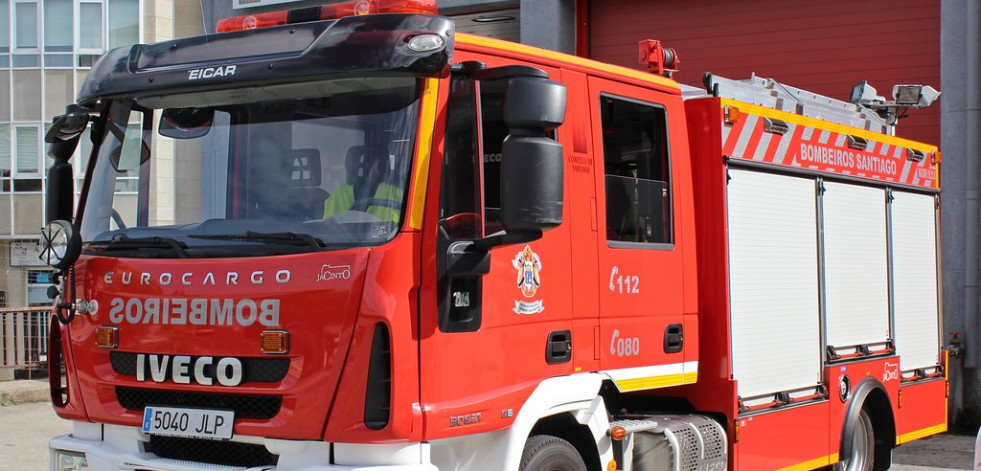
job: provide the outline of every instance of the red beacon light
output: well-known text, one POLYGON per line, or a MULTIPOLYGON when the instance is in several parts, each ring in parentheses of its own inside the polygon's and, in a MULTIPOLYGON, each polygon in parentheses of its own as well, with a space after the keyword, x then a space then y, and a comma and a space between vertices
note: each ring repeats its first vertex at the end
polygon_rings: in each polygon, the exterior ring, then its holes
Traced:
POLYGON ((347 2, 320 6, 320 20, 334 19, 349 16, 384 13, 438 14, 438 8, 435 0, 359 0, 347 2))
POLYGON ((435 0, 356 0, 347 2, 325 5, 318 7, 279 11, 227 18, 220 20, 217 25, 217 32, 229 32, 313 21, 336 19, 341 17, 385 13, 438 14, 438 8, 435 0))

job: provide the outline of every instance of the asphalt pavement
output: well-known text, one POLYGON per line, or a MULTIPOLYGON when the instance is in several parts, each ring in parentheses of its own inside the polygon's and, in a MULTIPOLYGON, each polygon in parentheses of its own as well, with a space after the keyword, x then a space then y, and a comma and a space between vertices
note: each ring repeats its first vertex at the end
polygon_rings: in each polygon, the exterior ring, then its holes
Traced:
MULTIPOLYGON (((15 380, 11 381, 0 381, 0 471, 42 471, 48 469, 47 441, 52 437, 70 432, 70 423, 57 417, 50 407, 47 380, 15 380)), ((949 434, 942 434, 899 446, 894 452, 892 471, 929 471, 972 470, 974 437, 949 434)))

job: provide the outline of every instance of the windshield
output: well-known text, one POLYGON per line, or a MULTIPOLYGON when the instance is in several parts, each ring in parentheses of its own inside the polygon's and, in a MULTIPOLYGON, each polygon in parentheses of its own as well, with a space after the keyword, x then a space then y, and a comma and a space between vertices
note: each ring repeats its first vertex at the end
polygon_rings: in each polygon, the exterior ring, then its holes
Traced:
POLYGON ((114 252, 110 255, 160 257, 265 255, 343 247, 374 246, 393 238, 403 217, 417 117, 418 80, 411 78, 360 78, 112 101, 104 126, 93 126, 96 141, 102 140, 83 205, 82 236, 88 251, 114 252))

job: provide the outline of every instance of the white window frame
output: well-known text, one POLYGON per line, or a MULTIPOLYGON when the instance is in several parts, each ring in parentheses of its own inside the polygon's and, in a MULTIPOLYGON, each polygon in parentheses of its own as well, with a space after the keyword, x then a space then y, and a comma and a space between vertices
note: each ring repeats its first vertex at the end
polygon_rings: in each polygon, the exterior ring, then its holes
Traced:
POLYGON ((44 170, 43 152, 44 148, 43 143, 44 129, 42 124, 38 123, 19 123, 15 122, 10 124, 11 128, 11 179, 26 179, 43 178, 44 170), (18 167, 18 155, 21 144, 19 141, 18 130, 22 128, 32 128, 36 129, 38 135, 36 145, 38 150, 40 151, 36 157, 37 170, 32 172, 28 171, 20 171, 18 167))
MULTIPOLYGON (((0 122, 0 125, 6 126, 7 140, 8 161, 7 163, 10 168, 6 169, 11 173, 6 178, 1 175, 3 170, 0 166, 0 178, 4 178, 11 179, 12 175, 15 156, 14 137, 13 138, 14 128, 13 123, 7 122, 0 122)), ((2 186, 0 186, 0 193, 2 193, 2 186)), ((2 132, 2 128, 0 128, 0 132, 2 132)))
MULTIPOLYGON (((103 8, 102 7, 103 21, 102 33, 103 35, 103 46, 107 52, 109 48, 109 0, 102 0, 103 8)), ((143 1, 137 1, 137 35, 136 42, 143 42, 143 33, 144 29, 143 24, 143 16, 144 12, 143 1)))
POLYGON ((38 26, 40 38, 39 44, 39 48, 41 56, 41 68, 46 69, 56 69, 65 70, 75 68, 77 59, 75 53, 77 46, 75 30, 80 29, 80 22, 77 18, 76 8, 76 2, 72 0, 70 4, 72 13, 71 26, 72 30, 69 47, 70 49, 66 51, 47 51, 47 27, 45 21, 46 16, 44 10, 46 6, 42 0, 39 5, 39 21, 38 26), (70 57, 69 65, 46 65, 46 58, 55 56, 70 57))
MULTIPOLYGON (((106 46, 108 42, 107 19, 107 7, 106 3, 100 0, 81 0, 74 3, 74 10, 77 28, 74 34, 75 55, 99 55, 106 52, 106 46), (95 4, 100 6, 100 19, 102 22, 100 29, 99 40, 102 45, 98 48, 82 48, 81 8, 82 4, 95 4)), ((142 21, 140 21, 141 26, 142 28, 142 21)))
POLYGON ((17 54, 36 54, 40 55, 42 51, 42 16, 43 5, 37 0, 11 0, 12 7, 10 12, 11 14, 11 52, 17 54), (35 33, 35 40, 36 46, 33 48, 27 48, 19 47, 17 43, 18 32, 17 23, 17 6, 23 4, 33 4, 35 7, 35 20, 36 24, 35 33))
POLYGON ((7 31, 7 46, 8 50, 5 52, 0 52, 0 54, 9 54, 14 50, 13 25, 14 21, 12 4, 13 6, 13 1, 7 0, 7 6, 6 4, 7 14, 7 25, 6 23, 7 31))

